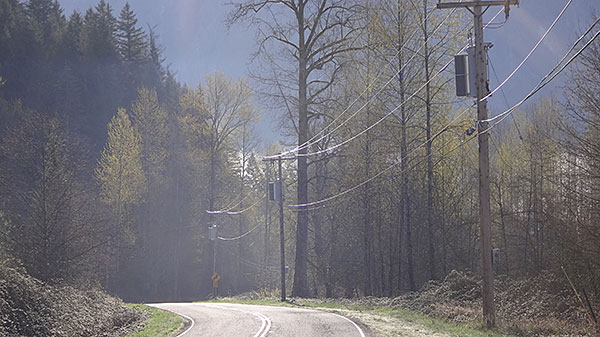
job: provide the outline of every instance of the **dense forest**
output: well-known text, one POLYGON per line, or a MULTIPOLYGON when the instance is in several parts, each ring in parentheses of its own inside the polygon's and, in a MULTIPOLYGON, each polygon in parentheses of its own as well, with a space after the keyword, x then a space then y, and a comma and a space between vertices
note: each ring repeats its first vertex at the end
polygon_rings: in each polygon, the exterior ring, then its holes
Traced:
MULTIPOLYGON (((208 74, 198 87, 182 86, 165 64, 160 39, 151 27, 142 27, 128 4, 118 12, 104 0, 84 13, 64 14, 57 0, 0 0, 0 258, 18 260, 32 276, 49 283, 87 284, 90 280, 127 301, 165 301, 205 299, 212 291, 213 266, 220 275, 219 293, 228 294, 279 287, 279 208, 267 198, 267 184, 277 176, 275 161, 262 161, 262 157, 284 153, 283 171, 285 242, 288 288, 295 297, 393 296, 415 290, 431 280, 441 280, 453 270, 480 271, 477 146, 472 135, 476 113, 471 100, 456 100, 451 56, 462 50, 471 19, 456 11, 435 11, 436 0, 412 1, 248 1, 231 6, 229 25, 248 24, 260 28, 249 80, 234 80, 221 73, 208 74), (270 107, 262 118, 278 118, 283 143, 259 144, 256 131, 262 107, 258 102, 270 107), (209 240, 209 225, 218 225, 216 245, 209 240)), ((600 146, 600 43, 593 41, 563 73, 566 85, 556 96, 535 97, 515 110, 492 111, 490 138, 493 247, 501 251, 495 274, 515 278, 565 270, 596 303, 600 302, 600 146)), ((588 41, 598 30, 594 23, 585 35, 588 41)))

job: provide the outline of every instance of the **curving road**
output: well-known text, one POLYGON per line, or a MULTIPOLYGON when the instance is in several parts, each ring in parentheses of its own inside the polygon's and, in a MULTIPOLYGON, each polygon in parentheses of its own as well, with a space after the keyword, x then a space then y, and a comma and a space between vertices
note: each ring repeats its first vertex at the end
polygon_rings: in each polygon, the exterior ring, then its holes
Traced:
POLYGON ((218 303, 161 303, 157 304, 148 304, 154 307, 171 311, 189 320, 191 324, 185 331, 178 336, 185 337, 205 336, 216 337, 247 336, 251 337, 284 336, 320 337, 326 336, 361 337, 369 336, 360 325, 345 317, 332 313, 317 310, 283 307, 218 303))

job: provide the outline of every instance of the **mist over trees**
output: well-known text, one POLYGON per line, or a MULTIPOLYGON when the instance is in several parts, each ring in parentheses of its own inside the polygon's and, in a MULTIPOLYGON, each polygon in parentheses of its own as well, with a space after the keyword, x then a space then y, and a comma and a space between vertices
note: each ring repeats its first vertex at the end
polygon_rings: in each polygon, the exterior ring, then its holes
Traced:
MULTIPOLYGON (((298 147, 296 160, 283 162, 285 241, 288 286, 294 296, 393 296, 420 288, 430 280, 441 280, 453 270, 480 271, 477 182, 477 146, 464 131, 472 127, 475 113, 469 101, 456 101, 450 59, 460 49, 469 21, 457 13, 434 11, 436 1, 245 1, 231 6, 230 24, 249 24, 260 28, 251 81, 232 79, 222 73, 208 74, 197 87, 181 86, 164 63, 160 38, 151 27, 142 27, 129 3, 119 11, 103 0, 83 13, 64 14, 58 2, 50 0, 0 0, 0 257, 17 258, 31 275, 49 283, 94 281, 127 301, 165 301, 205 299, 212 291, 213 260, 220 277, 219 294, 278 288, 279 242, 278 213, 274 203, 265 200, 267 182, 275 180, 276 168, 261 158, 298 147), (261 114, 280 119, 283 144, 258 145, 256 126, 261 114), (209 224, 218 226, 216 245, 209 240, 209 224)), ((502 252, 495 273, 513 278, 564 268, 597 300, 600 296, 598 239, 600 211, 600 102, 598 95, 600 46, 596 41, 576 60, 562 95, 539 98, 491 131, 493 245, 502 252)))

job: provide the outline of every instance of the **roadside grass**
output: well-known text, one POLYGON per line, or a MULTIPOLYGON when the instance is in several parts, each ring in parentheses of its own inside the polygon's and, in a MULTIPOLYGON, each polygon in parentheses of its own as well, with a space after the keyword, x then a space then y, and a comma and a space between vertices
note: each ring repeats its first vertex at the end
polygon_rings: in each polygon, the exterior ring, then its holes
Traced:
POLYGON ((367 326, 377 336, 394 337, 398 336, 407 337, 433 336, 438 337, 501 337, 510 336, 498 330, 488 330, 475 323, 451 323, 439 318, 434 318, 405 309, 380 306, 354 305, 348 305, 312 299, 292 299, 286 302, 281 302, 274 299, 242 300, 231 298, 223 298, 205 302, 220 303, 232 303, 276 306, 317 309, 337 313, 358 320, 367 326))
POLYGON ((181 331, 184 326, 184 319, 181 317, 171 312, 148 306, 141 304, 126 304, 128 306, 147 313, 148 317, 143 324, 143 329, 127 335, 127 337, 157 337, 176 336, 181 331))

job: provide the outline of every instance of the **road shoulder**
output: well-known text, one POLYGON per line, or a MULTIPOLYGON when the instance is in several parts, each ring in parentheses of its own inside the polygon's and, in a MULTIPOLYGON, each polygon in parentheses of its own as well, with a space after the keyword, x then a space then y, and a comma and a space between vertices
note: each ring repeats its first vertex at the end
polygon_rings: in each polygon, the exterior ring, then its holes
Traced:
POLYGON ((389 337, 431 337, 449 337, 454 336, 477 337, 495 337, 508 336, 499 332, 487 330, 473 324, 459 324, 447 322, 441 319, 428 317, 422 314, 399 308, 357 305, 348 305, 334 302, 330 300, 325 301, 313 299, 292 299, 286 302, 280 302, 275 299, 243 300, 232 298, 217 299, 207 303, 232 303, 301 308, 324 311, 337 314, 350 319, 362 328, 368 336, 389 337))

